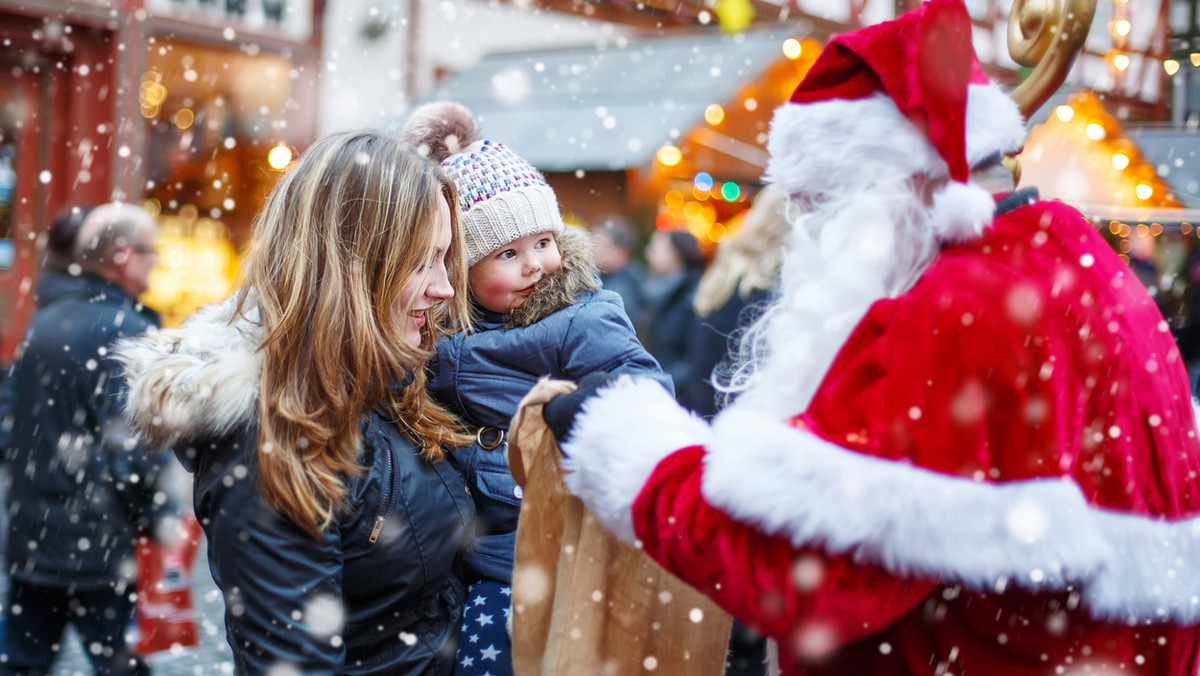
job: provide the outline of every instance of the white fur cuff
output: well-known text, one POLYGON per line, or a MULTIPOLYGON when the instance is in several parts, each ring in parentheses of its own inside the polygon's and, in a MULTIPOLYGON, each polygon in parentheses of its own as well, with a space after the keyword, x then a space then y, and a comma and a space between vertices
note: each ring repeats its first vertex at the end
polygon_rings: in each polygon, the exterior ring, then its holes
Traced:
POLYGON ((563 446, 565 481, 568 490, 590 507, 600 523, 626 542, 636 542, 630 508, 658 463, 673 452, 689 446, 706 444, 710 435, 707 423, 682 408, 660 384, 653 380, 631 378, 626 376, 585 402, 581 413, 576 419, 571 439, 563 446))

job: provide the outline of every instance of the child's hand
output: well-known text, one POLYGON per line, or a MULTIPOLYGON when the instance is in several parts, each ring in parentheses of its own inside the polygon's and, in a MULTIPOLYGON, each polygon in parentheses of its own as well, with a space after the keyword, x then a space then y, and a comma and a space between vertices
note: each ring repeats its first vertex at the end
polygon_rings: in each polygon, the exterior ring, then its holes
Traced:
POLYGON ((575 419, 586 400, 596 394, 598 390, 616 381, 619 376, 601 371, 588 374, 579 382, 577 389, 573 392, 557 396, 545 404, 542 411, 543 418, 552 432, 560 448, 569 439, 575 419))

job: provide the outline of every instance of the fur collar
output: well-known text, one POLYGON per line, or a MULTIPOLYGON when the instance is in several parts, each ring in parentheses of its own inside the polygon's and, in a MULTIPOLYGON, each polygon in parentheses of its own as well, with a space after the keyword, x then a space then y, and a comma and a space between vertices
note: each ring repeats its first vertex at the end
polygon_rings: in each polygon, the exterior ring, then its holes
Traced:
POLYGON ((236 294, 225 301, 202 308, 177 329, 163 330, 120 341, 115 348, 115 355, 127 384, 126 415, 145 445, 160 449, 210 436, 225 434, 256 419, 259 387, 263 358, 258 348, 261 340, 257 309, 235 318, 236 294))
POLYGON ((590 233, 582 228, 569 226, 556 238, 562 261, 561 268, 541 281, 523 304, 507 316, 504 328, 511 328, 528 326, 574 303, 582 292, 599 290, 600 286, 597 275, 593 249, 593 241, 590 233))

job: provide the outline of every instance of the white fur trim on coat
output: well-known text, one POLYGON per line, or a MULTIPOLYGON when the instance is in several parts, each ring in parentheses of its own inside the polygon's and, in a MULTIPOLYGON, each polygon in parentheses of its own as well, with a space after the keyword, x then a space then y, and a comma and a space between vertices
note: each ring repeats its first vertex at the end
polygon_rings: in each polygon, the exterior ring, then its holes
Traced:
POLYGON ((164 448, 179 442, 213 434, 222 434, 255 419, 263 357, 258 349, 260 338, 256 309, 252 311, 253 318, 240 317, 231 324, 236 296, 221 303, 203 307, 178 329, 163 330, 120 341, 114 351, 128 385, 126 415, 144 443, 151 447, 164 448))
POLYGON ((710 436, 707 424, 681 407, 662 385, 653 380, 625 377, 586 401, 574 424, 571 439, 563 445, 565 481, 567 489, 589 506, 600 523, 626 542, 636 542, 632 521, 631 506, 658 463, 673 452, 686 447, 705 444, 710 436))
POLYGON ((758 412, 735 407, 717 417, 706 457, 702 491, 712 505, 771 534, 787 537, 794 546, 813 546, 860 561, 875 563, 897 574, 944 578, 978 591, 996 590, 1012 584, 1029 589, 1082 589, 1083 605, 1097 618, 1126 621, 1200 622, 1200 578, 1188 571, 1200 570, 1200 518, 1172 523, 1104 510, 1088 504, 1078 486, 1068 479, 1040 479, 993 484, 947 475, 850 451, 758 412))

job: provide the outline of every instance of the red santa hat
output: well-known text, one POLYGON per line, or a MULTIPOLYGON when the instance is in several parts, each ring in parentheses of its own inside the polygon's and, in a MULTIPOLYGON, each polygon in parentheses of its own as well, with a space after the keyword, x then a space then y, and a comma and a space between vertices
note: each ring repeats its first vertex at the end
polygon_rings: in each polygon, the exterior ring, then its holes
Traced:
MULTIPOLYGON (((972 166, 987 158, 1020 150, 1025 134, 1023 121, 1015 102, 987 80, 973 51, 971 21, 962 0, 930 0, 896 19, 832 38, 788 102, 775 113, 768 142, 767 179, 791 194, 834 192, 853 184, 868 162, 885 162, 904 172, 953 179, 945 192, 942 207, 972 221, 991 216, 992 200, 963 189, 972 166)), ((952 231, 966 224, 948 224, 952 231)), ((972 222, 970 230, 977 231, 980 224, 972 222)), ((951 231, 951 238, 966 234, 951 231)))

